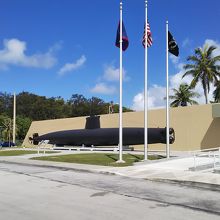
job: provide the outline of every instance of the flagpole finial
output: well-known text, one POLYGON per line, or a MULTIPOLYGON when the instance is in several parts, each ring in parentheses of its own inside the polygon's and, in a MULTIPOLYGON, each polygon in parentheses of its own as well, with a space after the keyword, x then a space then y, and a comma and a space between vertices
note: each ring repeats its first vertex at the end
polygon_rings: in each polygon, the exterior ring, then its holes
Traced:
POLYGON ((168 20, 166 20, 166 24, 168 24, 168 20))

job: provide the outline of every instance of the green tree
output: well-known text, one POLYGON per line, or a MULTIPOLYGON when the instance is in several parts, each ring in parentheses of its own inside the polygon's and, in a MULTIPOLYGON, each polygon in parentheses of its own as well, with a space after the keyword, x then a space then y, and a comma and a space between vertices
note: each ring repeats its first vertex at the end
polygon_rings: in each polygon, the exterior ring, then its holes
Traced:
MULTIPOLYGON (((6 131, 5 133, 6 126, 5 128, 5 122, 9 120, 9 117, 5 115, 1 114, 3 115, 0 115, 0 140, 5 140, 5 135, 6 131)), ((7 138, 6 139, 7 141, 7 138)))
POLYGON ((23 92, 17 95, 17 114, 23 117, 27 117, 33 120, 37 120, 54 119, 59 118, 70 117, 70 109, 68 105, 66 103, 63 98, 59 97, 54 97, 48 98, 44 96, 39 96, 31 93, 25 92, 23 92))
POLYGON ((220 81, 217 81, 215 84, 216 88, 213 93, 214 102, 219 103, 220 101, 220 81))
POLYGON ((212 51, 216 50, 216 46, 211 46, 205 45, 205 47, 203 48, 196 48, 195 51, 195 55, 189 56, 186 61, 191 61, 191 64, 187 64, 183 67, 186 71, 183 76, 184 77, 188 75, 194 76, 193 77, 193 79, 190 85, 191 88, 194 88, 197 84, 197 83, 201 81, 204 92, 206 103, 207 105, 208 101, 208 94, 210 90, 210 84, 213 83, 217 82, 220 75, 220 65, 218 65, 218 61, 220 61, 220 56, 214 56, 212 51))
MULTIPOLYGON (((113 105, 114 113, 119 113, 119 106, 120 105, 117 104, 113 105)), ((123 106, 122 109, 123 112, 132 112, 134 111, 128 108, 123 106)))
POLYGON ((83 95, 75 94, 73 94, 70 99, 70 101, 69 99, 67 103, 70 107, 71 105, 71 115, 69 116, 74 117, 81 116, 85 116, 90 114, 90 109, 88 101, 83 95))
POLYGON ((10 117, 12 115, 13 107, 13 96, 11 94, 0 92, 0 113, 6 115, 10 117))
POLYGON ((12 131, 13 133, 12 126, 12 120, 9 118, 4 118, 4 119, 1 124, 2 130, 2 139, 5 141, 12 141, 12 131))
POLYGON ((16 119, 16 139, 21 140, 23 140, 25 138, 26 134, 27 133, 29 128, 31 124, 31 119, 26 117, 17 116, 16 119))
POLYGON ((180 85, 178 89, 172 89, 174 93, 175 94, 168 97, 173 100, 174 100, 170 105, 171 107, 186 106, 189 104, 191 105, 195 104, 199 104, 192 98, 200 97, 201 96, 197 93, 192 91, 192 89, 185 83, 184 83, 180 85))

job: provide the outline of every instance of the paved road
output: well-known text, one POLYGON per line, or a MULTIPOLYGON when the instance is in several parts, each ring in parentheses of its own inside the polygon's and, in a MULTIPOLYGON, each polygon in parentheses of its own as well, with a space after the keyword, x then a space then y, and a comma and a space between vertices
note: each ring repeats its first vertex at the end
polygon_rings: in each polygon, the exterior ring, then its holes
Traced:
POLYGON ((0 163, 0 213, 1 219, 13 220, 18 219, 27 220, 31 219, 60 220, 72 219, 83 220, 103 219, 107 220, 112 219, 140 220, 145 219, 167 219, 171 220, 192 219, 210 219, 215 220, 220 219, 220 191, 212 191, 199 188, 192 188, 176 184, 162 183, 138 179, 129 178, 113 175, 108 175, 74 171, 55 168, 22 165, 6 163, 0 163))

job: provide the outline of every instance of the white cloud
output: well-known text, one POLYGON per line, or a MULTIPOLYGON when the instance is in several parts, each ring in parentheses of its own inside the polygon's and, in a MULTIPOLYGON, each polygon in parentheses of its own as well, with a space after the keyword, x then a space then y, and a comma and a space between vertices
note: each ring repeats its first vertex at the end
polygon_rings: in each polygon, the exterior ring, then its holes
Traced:
POLYGON ((116 92, 116 88, 113 86, 108 86, 107 84, 103 83, 99 83, 94 86, 96 87, 94 87, 90 90, 93 94, 94 93, 109 95, 114 94, 116 92))
POLYGON ((188 38, 184 39, 184 41, 182 43, 182 47, 185 48, 189 46, 190 46, 190 45, 192 41, 188 38))
MULTIPOLYGON (((153 85, 153 86, 149 88, 148 93, 148 107, 149 109, 162 108, 165 106, 165 102, 164 98, 166 94, 166 88, 158 85, 153 85)), ((133 100, 133 104, 131 108, 134 110, 139 111, 145 110, 144 109, 144 92, 141 92, 134 96, 133 100)))
POLYGON ((179 62, 179 60, 180 58, 171 54, 170 53, 169 57, 174 65, 176 66, 179 62))
POLYGON ((72 63, 66 63, 58 72, 59 75, 62 76, 66 73, 69 72, 74 71, 78 69, 83 66, 86 61, 86 58, 83 54, 79 59, 72 63))
POLYGON ((45 68, 47 69, 53 67, 56 63, 57 61, 53 54, 53 50, 49 50, 49 51, 43 54, 42 53, 38 53, 31 55, 26 55, 25 52, 27 48, 26 43, 26 42, 18 40, 19 39, 11 39, 7 40, 6 38, 3 43, 4 47, 0 52, 0 67, 3 67, 4 69, 8 68, 9 65, 15 65, 29 67, 41 68, 45 68))
MULTIPOLYGON (((166 88, 158 85, 154 85, 148 89, 148 103, 149 109, 153 109, 158 108, 165 107, 165 102, 164 98, 166 95, 166 88)), ((185 83, 190 84, 192 80, 192 76, 187 76, 183 78, 182 77, 185 72, 183 68, 183 63, 179 63, 179 59, 176 59, 172 56, 170 56, 171 60, 176 66, 179 70, 179 72, 174 75, 170 76, 169 80, 170 86, 170 94, 172 94, 172 88, 176 88, 177 89, 181 83, 185 83)), ((144 96, 143 92, 136 94, 133 99, 133 103, 132 108, 133 110, 140 111, 144 109, 144 96)), ((194 99, 200 104, 205 104, 205 100, 204 93, 201 83, 199 82, 195 88, 194 91, 200 94, 200 97, 194 99)), ((211 40, 207 39, 204 44, 203 47, 207 44, 209 45, 213 45, 218 48, 214 51, 214 56, 220 55, 220 45, 218 42, 211 40)), ((213 93, 214 89, 215 89, 213 84, 211 84, 210 87, 210 91, 208 95, 209 102, 213 100, 213 93)))
POLYGON ((211 45, 216 47, 216 48, 213 52, 213 56, 219 56, 220 54, 220 43, 216 41, 209 39, 207 39, 204 44, 203 47, 204 49, 205 45, 211 46, 211 45))
POLYGON ((139 93, 134 96, 133 100, 133 104, 131 108, 136 111, 140 111, 144 110, 144 93, 142 92, 143 93, 139 93))
MULTIPOLYGON (((118 81, 119 79, 119 70, 120 72, 119 68, 116 68, 112 65, 108 65, 110 66, 105 66, 103 78, 105 79, 103 80, 110 81, 118 81)), ((125 81, 129 80, 129 76, 128 78, 127 73, 125 69, 123 67, 122 73, 123 77, 123 81, 124 79, 125 81)))

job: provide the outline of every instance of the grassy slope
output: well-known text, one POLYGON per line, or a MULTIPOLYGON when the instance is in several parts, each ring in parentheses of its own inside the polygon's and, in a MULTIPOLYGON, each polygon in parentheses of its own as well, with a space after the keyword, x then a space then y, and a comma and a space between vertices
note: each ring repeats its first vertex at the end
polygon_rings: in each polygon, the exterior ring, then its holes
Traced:
MULTIPOLYGON (((138 162, 142 160, 143 160, 143 155, 129 154, 125 154, 123 155, 123 159, 126 163, 119 164, 115 162, 118 160, 118 154, 104 153, 90 153, 88 154, 75 154, 56 156, 36 157, 31 159, 40 160, 50 161, 63 162, 73 163, 88 164, 96 165, 109 166, 129 166, 133 165, 134 162, 138 162)), ((152 160, 155 159, 159 159, 162 157, 155 156, 151 156, 148 158, 152 160)))
MULTIPOLYGON (((35 154, 39 153, 37 151, 23 150, 0 150, 0 156, 16 156, 30 154, 35 154)), ((59 153, 57 152, 47 151, 44 153, 59 153)), ((40 153, 43 153, 43 151, 40 151, 40 153)))

